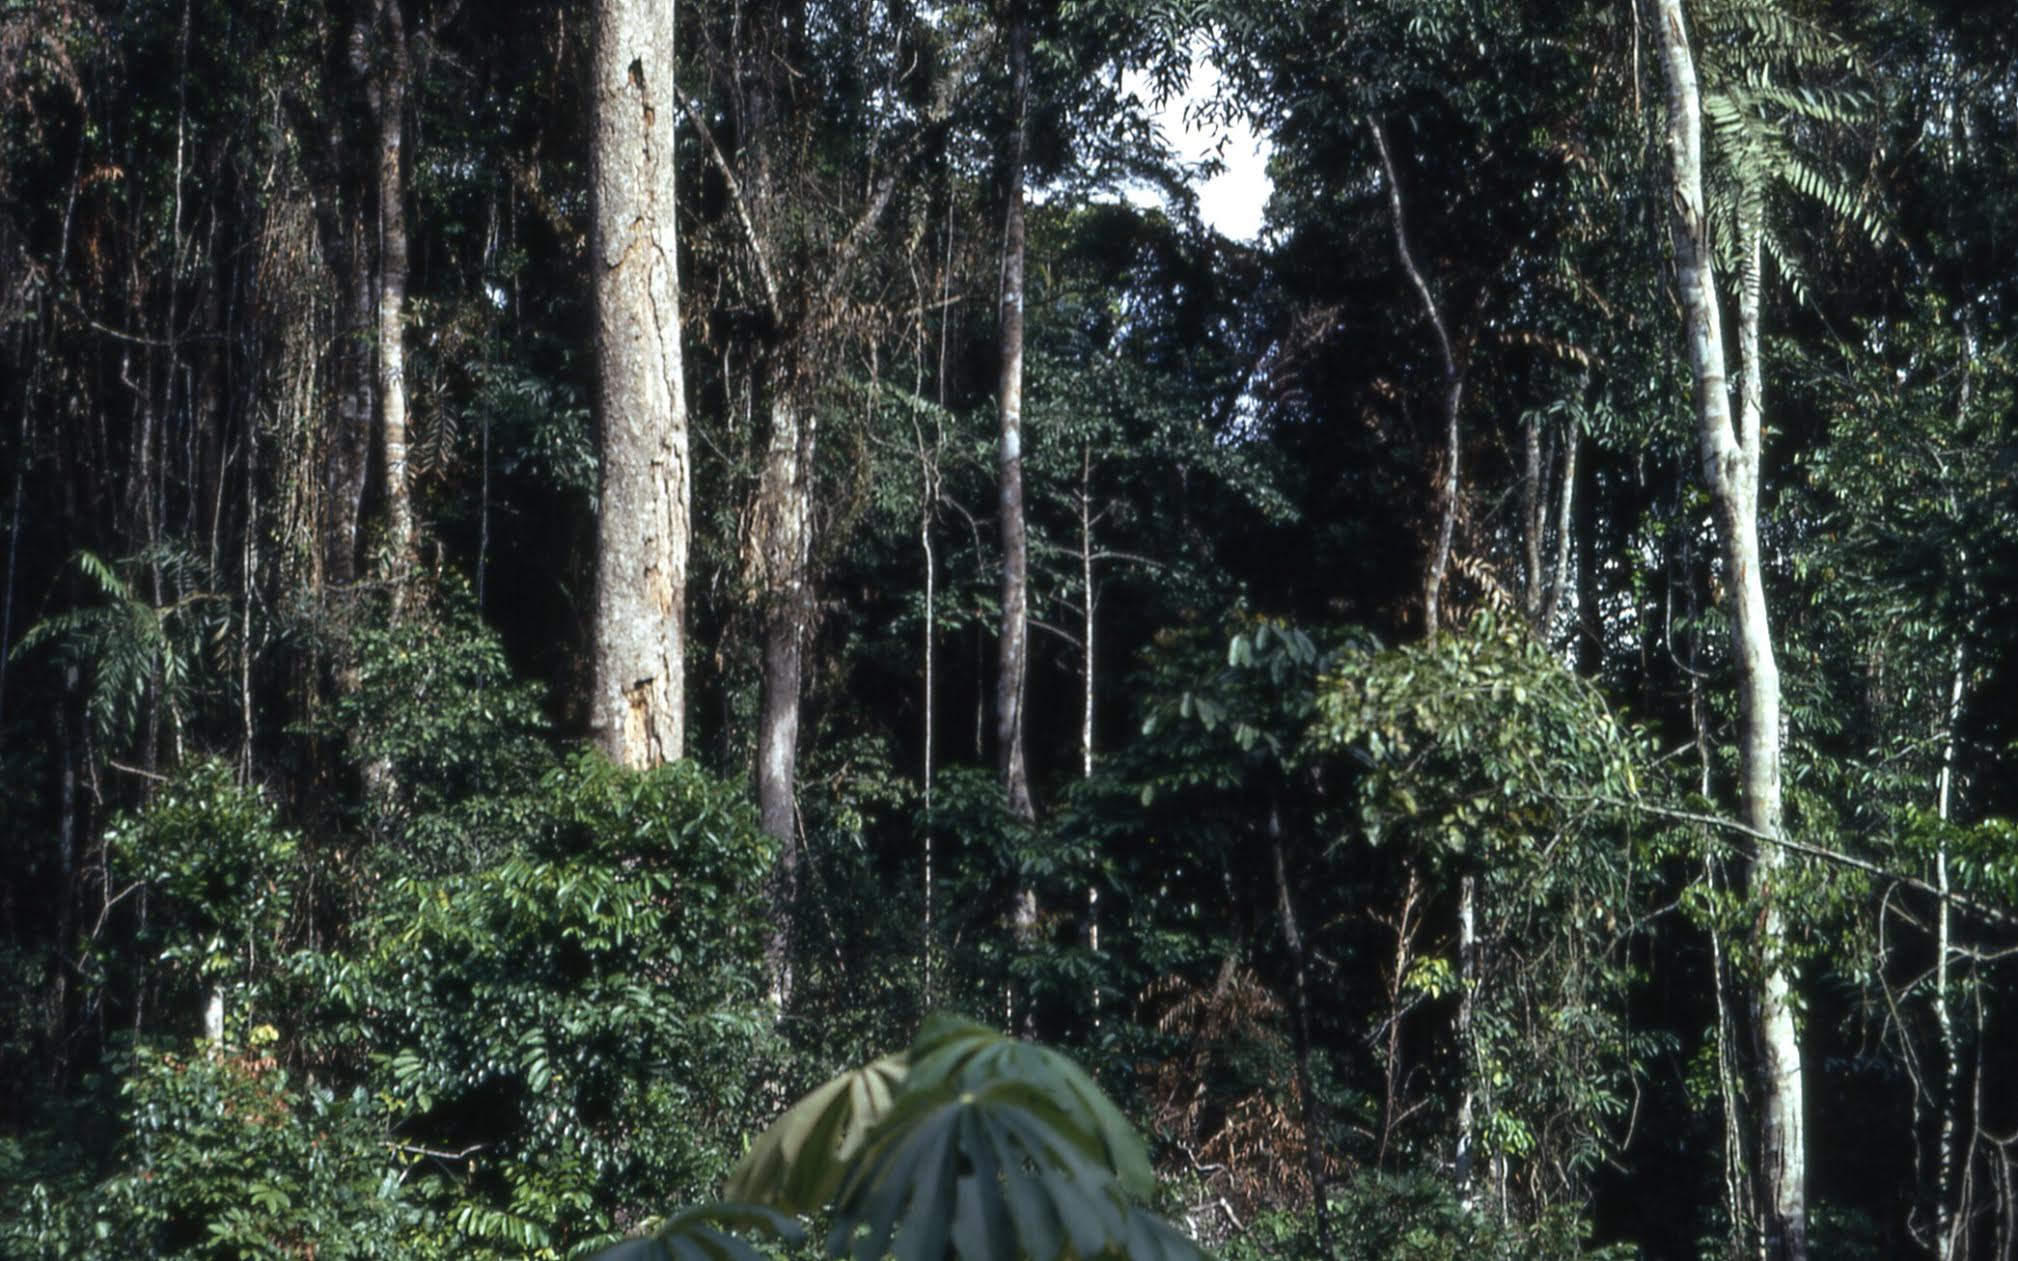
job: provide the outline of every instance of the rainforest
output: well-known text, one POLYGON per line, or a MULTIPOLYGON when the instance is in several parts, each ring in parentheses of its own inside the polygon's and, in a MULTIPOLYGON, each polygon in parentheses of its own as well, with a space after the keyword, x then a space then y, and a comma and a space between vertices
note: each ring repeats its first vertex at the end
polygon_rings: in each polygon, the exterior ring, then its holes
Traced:
POLYGON ((0 0, 0 1258, 1155 1261, 2018 1261, 2018 276, 2018 21, 2003 2, 1919 0, 0 0))

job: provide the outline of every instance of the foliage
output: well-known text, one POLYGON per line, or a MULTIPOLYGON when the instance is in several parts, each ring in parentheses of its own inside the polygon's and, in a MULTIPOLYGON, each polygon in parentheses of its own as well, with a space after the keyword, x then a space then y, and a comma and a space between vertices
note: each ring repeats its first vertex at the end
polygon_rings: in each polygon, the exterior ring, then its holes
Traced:
POLYGON ((118 980, 150 990, 154 1000, 193 1017, 210 993, 224 997, 226 1010, 242 1021, 251 1010, 270 1020, 275 972, 289 948, 303 876, 300 836, 280 825, 274 804, 260 791, 239 786, 229 768, 212 760, 193 763, 162 788, 145 808, 112 821, 105 836, 110 860, 128 898, 144 902, 146 909, 127 951, 98 961, 100 967, 122 967, 133 973, 118 980))
POLYGON ((139 736, 152 699, 178 732, 188 719, 207 681, 208 651, 221 636, 230 611, 227 599, 204 588, 207 580, 200 558, 185 550, 160 544, 113 564, 86 550, 72 557, 72 569, 93 590, 94 602, 40 621, 23 636, 13 652, 27 654, 48 644, 61 662, 86 670, 90 681, 86 711, 99 739, 123 748, 139 736))
POLYGON ((212 1046, 191 1056, 151 1049, 140 1051, 121 1088, 129 1128, 119 1171, 83 1200, 83 1221, 39 1218, 48 1201, 24 1205, 20 1256, 103 1256, 109 1251, 194 1261, 200 1258, 374 1257, 394 1254, 418 1215, 397 1166, 386 1159, 384 1106, 361 1087, 344 1094, 293 1076, 271 1057, 272 1027, 261 1026, 243 1047, 212 1046))
MULTIPOLYGON (((1195 1244, 1139 1205, 1155 1188, 1146 1152, 1128 1124, 1083 1071, 1057 1051, 1008 1038, 963 1019, 942 1014, 927 1019, 905 1056, 886 1058, 835 1079, 794 1105, 753 1146, 727 1184, 727 1195, 783 1210, 809 1213, 832 1206, 825 1254, 869 1261, 887 1256, 922 1261, 953 1254, 966 1261, 1021 1257, 1036 1261, 1102 1257, 1180 1260, 1201 1256, 1195 1244)), ((601 1255, 694 1257, 695 1219, 683 1214, 661 1230, 656 1254, 628 1245, 601 1255)), ((712 1236, 700 1256, 760 1256, 712 1236)))
POLYGON ((755 900, 772 851, 737 794, 685 762, 631 775, 586 752, 549 772, 526 797, 486 819, 484 826, 518 833, 517 844, 485 844, 494 857, 467 873, 394 878, 380 892, 352 957, 307 959, 303 981, 329 1000, 308 1035, 330 1051, 353 1046, 370 1054, 371 1074, 409 1163, 408 1191, 442 1226, 414 1247, 416 1255, 556 1255, 616 1233, 642 1201, 708 1184, 727 1163, 726 1142, 754 1106, 769 1054, 758 996, 755 900))
MULTIPOLYGON (((1467 1258, 1487 1258, 1493 1261, 1629 1261, 1639 1253, 1627 1245, 1592 1246, 1590 1224, 1566 1210, 1551 1210, 1531 1222, 1511 1222, 1460 1204, 1446 1182, 1421 1174, 1394 1177, 1371 1173, 1354 1178, 1332 1202, 1334 1220, 1341 1224, 1341 1235, 1330 1255, 1358 1261, 1460 1261, 1467 1258)), ((1229 1261, 1259 1261, 1263 1258, 1317 1258, 1328 1255, 1319 1249, 1307 1219, 1276 1212, 1261 1219, 1224 1252, 1229 1261)))
POLYGON ((408 865, 427 871, 453 870, 484 858, 482 813, 529 790, 552 758, 543 737, 547 725, 534 688, 516 679, 498 635, 480 619, 460 584, 448 584, 424 605, 395 620, 382 612, 351 633, 355 682, 334 704, 331 720, 336 730, 348 733, 348 760, 383 791, 371 804, 376 822, 397 838, 397 852, 408 865))

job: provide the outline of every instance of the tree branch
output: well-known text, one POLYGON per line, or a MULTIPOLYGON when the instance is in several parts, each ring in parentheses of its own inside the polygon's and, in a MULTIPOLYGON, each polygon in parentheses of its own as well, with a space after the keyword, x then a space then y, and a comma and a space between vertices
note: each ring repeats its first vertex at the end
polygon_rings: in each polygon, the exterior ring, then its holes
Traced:
POLYGON ((1905 886, 2002 925, 2018 926, 2018 915, 1952 892, 1944 893, 1935 885, 1927 881, 1842 852, 1780 836, 1754 828, 1740 821, 1720 816, 1682 810, 1602 795, 1562 795, 1561 800, 1592 802, 1680 822, 1688 822, 1739 835, 1797 854, 1851 869, 1905 886))
POLYGON ((753 259, 769 316, 776 323, 782 320, 778 287, 770 266, 766 249, 734 171, 693 99, 676 90, 675 94, 688 118, 703 141, 713 164, 723 179, 735 217, 753 259))

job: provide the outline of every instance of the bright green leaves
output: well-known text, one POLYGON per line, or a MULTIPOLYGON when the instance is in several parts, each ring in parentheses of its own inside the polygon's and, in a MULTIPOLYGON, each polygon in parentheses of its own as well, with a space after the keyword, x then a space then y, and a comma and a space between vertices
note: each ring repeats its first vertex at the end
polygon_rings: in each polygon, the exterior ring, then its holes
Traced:
POLYGON ((1569 803, 1637 795, 1636 747, 1608 710, 1595 687, 1566 670, 1542 645, 1482 617, 1463 632, 1388 652, 1341 655, 1320 690, 1315 741, 1322 747, 1355 750, 1372 770, 1364 796, 1368 833, 1377 838, 1393 825, 1441 838, 1440 849, 1463 850, 1482 832, 1526 835, 1569 803))
MULTIPOLYGON (((765 1208, 734 1206, 675 1217, 654 1241, 634 1241, 602 1254, 602 1261, 664 1256, 711 1261, 745 1261, 748 1245, 692 1225, 728 1214, 832 1209, 825 1253, 854 1261, 937 1261, 951 1254, 968 1261, 1064 1261, 1068 1258, 1128 1258, 1132 1261, 1187 1261, 1202 1254, 1193 1242, 1139 1205, 1156 1186, 1146 1151, 1128 1123, 1081 1068, 1057 1051, 1008 1038, 968 1020, 943 1014, 928 1018, 906 1056, 890 1056, 831 1080, 787 1111, 755 1144, 729 1180, 726 1193, 765 1208)), ((752 1218, 728 1225, 758 1225, 782 1235, 777 1220, 752 1218)))

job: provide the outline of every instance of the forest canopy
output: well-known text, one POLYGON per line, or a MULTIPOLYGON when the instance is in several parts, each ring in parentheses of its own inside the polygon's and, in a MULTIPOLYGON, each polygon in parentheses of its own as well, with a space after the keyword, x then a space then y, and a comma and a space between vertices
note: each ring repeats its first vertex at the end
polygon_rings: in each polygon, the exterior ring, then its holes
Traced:
POLYGON ((0 1258, 1001 1257, 2012 1261, 2017 1244, 2018 1016, 2018 23, 1973 0, 585 0, 0 0, 0 1258), (1199 190, 1226 155, 1183 156, 1177 118, 1210 138, 1252 128, 1269 155, 1261 230, 1235 239, 1206 218, 1199 190))

